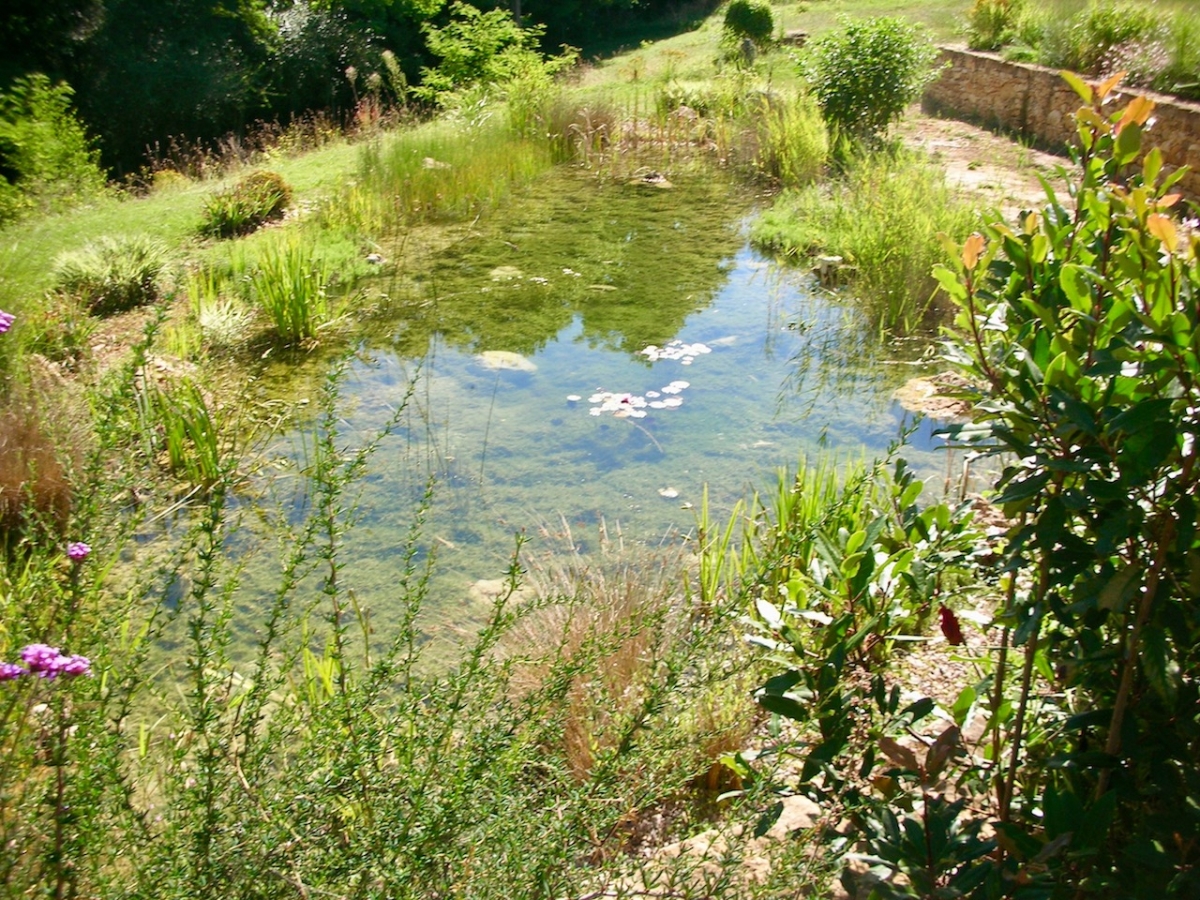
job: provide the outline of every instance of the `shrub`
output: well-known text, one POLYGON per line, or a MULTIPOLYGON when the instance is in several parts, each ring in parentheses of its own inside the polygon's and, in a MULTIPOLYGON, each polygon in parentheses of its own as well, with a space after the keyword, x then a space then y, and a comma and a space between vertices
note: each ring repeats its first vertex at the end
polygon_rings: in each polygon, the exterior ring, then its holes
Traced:
POLYGON ((35 206, 75 201, 97 195, 104 189, 106 179, 99 165, 99 155, 71 108, 72 89, 66 83, 52 84, 45 75, 35 74, 15 81, 7 92, 0 92, 0 224, 35 206))
POLYGON ((769 45, 772 39, 774 28, 774 19, 769 4, 760 0, 731 0, 725 14, 724 23, 724 37, 735 44, 749 39, 757 48, 769 45))
POLYGON ((202 233, 213 237, 226 238, 251 233, 266 223, 282 218, 292 199, 292 187, 277 173, 266 171, 254 171, 243 177, 231 187, 213 194, 206 201, 203 213, 202 233))
POLYGON ((1017 20, 1024 5, 1023 0, 976 0, 968 13, 967 32, 969 48, 975 50, 992 51, 1012 42, 1015 36, 1017 20))
POLYGON ((840 134, 869 143, 877 143, 891 124, 899 118, 906 106, 918 98, 923 88, 934 75, 933 65, 937 50, 924 38, 920 28, 897 18, 877 18, 847 23, 843 29, 820 40, 806 66, 806 75, 829 126, 840 134))
POLYGON ((1008 765, 976 783, 996 782, 995 817, 1004 839, 994 862, 1005 881, 1031 875, 1030 890, 1043 897, 1200 897, 1193 849, 1200 840, 1200 785, 1194 764, 1200 729, 1196 714, 1200 678, 1196 500, 1199 487, 1196 392, 1200 363, 1193 349, 1200 330, 1200 244, 1184 235, 1172 213, 1180 172, 1165 176, 1159 150, 1141 151, 1155 104, 1142 96, 1113 112, 1103 105, 1115 79, 1093 89, 1073 75, 1070 80, 1086 105, 1076 119, 1082 146, 1068 200, 1048 189, 1045 209, 1025 213, 1014 226, 995 220, 952 251, 952 268, 939 268, 938 279, 960 308, 948 358, 966 374, 975 422, 955 434, 1003 461, 995 500, 1007 519, 999 570, 1011 581, 996 619, 999 651, 984 705, 992 722, 1013 721, 996 730, 989 759, 995 762, 1003 738, 1008 765))
POLYGON ((158 297, 158 278, 166 262, 165 250, 161 244, 144 236, 103 238, 76 252, 65 254, 56 261, 53 279, 55 292, 77 302, 93 314, 105 315, 152 302, 158 297))

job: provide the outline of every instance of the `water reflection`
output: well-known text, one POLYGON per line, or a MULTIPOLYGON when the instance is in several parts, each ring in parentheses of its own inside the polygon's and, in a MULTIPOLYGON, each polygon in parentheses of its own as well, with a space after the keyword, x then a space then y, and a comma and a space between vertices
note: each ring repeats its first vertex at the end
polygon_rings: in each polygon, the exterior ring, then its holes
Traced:
MULTIPOLYGON (((361 522, 346 540, 347 570, 360 600, 385 628, 397 561, 416 505, 432 475, 438 486, 426 529, 426 545, 439 559, 433 592, 442 629, 466 628, 478 612, 468 598, 471 583, 503 573, 518 530, 542 550, 587 548, 603 528, 636 542, 679 541, 691 528, 706 484, 717 517, 754 487, 769 487, 779 467, 793 465, 800 455, 833 452, 845 457, 881 454, 900 433, 905 415, 889 398, 910 370, 884 364, 851 305, 816 291, 807 278, 761 259, 746 246, 742 225, 752 200, 711 177, 682 180, 676 191, 641 191, 564 172, 531 196, 442 253, 402 317, 366 338, 342 378, 346 441, 362 443, 407 400, 398 431, 383 442, 358 493, 361 522), (644 400, 639 416, 591 415, 592 395, 626 395, 644 400), (711 352, 658 359, 641 351, 673 341, 705 345, 711 352), (491 367, 481 353, 503 350, 529 363, 523 370, 491 367)), ((938 474, 943 466, 927 439, 910 454, 918 468, 938 474)), ((295 391, 295 370, 273 372, 281 392, 295 391)), ((277 449, 295 456, 304 439, 297 431, 277 449)))

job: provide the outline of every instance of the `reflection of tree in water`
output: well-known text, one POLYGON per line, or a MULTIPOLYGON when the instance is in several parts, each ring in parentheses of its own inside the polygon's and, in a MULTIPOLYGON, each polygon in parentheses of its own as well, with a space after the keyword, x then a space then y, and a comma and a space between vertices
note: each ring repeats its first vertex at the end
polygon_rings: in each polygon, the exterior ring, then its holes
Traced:
MULTIPOLYGON (((792 354, 787 378, 781 385, 777 400, 777 413, 788 411, 793 418, 804 418, 812 414, 817 403, 864 394, 864 379, 870 375, 872 384, 877 384, 879 368, 889 351, 850 300, 821 289, 814 284, 804 296, 807 300, 783 326, 799 335, 799 349, 792 354)), ((882 402, 887 402, 887 392, 876 392, 882 402)))
POLYGON ((746 208, 746 198, 722 176, 710 174, 680 181, 674 190, 648 189, 621 183, 596 181, 595 177, 567 169, 553 173, 527 195, 477 225, 474 235, 441 253, 425 281, 425 294, 406 316, 404 344, 411 353, 434 332, 440 332, 449 344, 469 351, 506 350, 533 355, 578 316, 582 322, 583 340, 593 347, 636 353, 650 343, 664 343, 674 337, 690 313, 707 305, 728 276, 729 260, 742 242, 735 224, 746 208))

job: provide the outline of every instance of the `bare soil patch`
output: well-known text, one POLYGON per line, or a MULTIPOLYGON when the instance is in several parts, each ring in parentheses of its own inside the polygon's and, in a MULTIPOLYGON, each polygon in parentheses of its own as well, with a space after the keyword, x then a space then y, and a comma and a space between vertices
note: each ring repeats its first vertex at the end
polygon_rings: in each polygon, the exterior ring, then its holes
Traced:
POLYGON ((1009 222, 1020 210, 1041 207, 1046 195, 1038 176, 1045 177, 1057 192, 1066 184, 1058 169, 1070 166, 1070 159, 1027 147, 1015 140, 968 123, 926 115, 914 107, 897 128, 897 135, 907 147, 926 151, 945 168, 948 182, 960 188, 965 196, 976 201, 980 209, 999 211, 1009 222))

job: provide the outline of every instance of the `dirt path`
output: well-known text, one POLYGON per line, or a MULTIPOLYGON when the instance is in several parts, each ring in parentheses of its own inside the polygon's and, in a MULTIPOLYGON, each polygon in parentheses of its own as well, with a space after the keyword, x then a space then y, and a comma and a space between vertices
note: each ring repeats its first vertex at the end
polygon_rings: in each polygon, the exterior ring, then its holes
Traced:
POLYGON ((980 209, 998 209, 1009 222, 1019 210, 1038 207, 1045 201, 1045 193, 1038 179, 1039 174, 1047 178, 1057 191, 1064 183, 1057 171, 1057 167, 1070 167, 1070 159, 1025 147, 1016 141, 979 127, 955 120, 930 117, 914 107, 897 128, 897 133, 906 146, 927 151, 946 168, 948 182, 962 187, 967 195, 977 198, 980 209))

